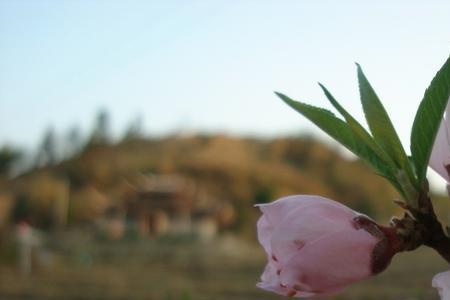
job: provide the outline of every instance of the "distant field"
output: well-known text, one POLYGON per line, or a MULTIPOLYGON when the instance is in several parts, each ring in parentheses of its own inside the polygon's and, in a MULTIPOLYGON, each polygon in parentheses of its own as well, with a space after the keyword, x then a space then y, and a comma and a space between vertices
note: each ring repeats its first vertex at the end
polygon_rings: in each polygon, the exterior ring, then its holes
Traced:
MULTIPOLYGON (((264 255, 259 248, 229 237, 215 242, 196 244, 187 241, 137 242, 111 242, 79 244, 75 246, 69 243, 60 249, 51 266, 37 269, 31 276, 21 275, 12 264, 0 266, 0 299, 5 300, 25 299, 30 300, 53 299, 82 300, 92 299, 104 300, 133 299, 176 300, 256 300, 283 299, 257 289, 255 285, 264 266, 264 255)), ((387 300, 438 299, 437 292, 430 287, 432 275, 447 268, 445 262, 432 252, 425 248, 415 252, 396 257, 391 267, 384 273, 372 279, 354 286, 331 299, 379 299, 387 300)))

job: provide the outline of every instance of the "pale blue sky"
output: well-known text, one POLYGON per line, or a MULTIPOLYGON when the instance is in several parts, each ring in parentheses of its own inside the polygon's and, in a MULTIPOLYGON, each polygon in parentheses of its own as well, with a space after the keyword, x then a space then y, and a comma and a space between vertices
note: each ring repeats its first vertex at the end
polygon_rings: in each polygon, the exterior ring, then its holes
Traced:
POLYGON ((40 139, 45 128, 52 124, 60 134, 76 123, 86 132, 91 128, 96 111, 104 106, 110 111, 115 133, 120 133, 133 116, 142 115, 148 132, 160 134, 182 129, 265 135, 299 131, 310 132, 315 128, 272 95, 275 89, 295 98, 319 106, 329 106, 316 83, 323 82, 358 119, 363 119, 359 101, 354 62, 359 62, 387 108, 404 143, 408 147, 409 131, 415 111, 428 83, 450 53, 450 1, 327 1, 126 1, 78 1, 0 0, 0 143, 11 142, 21 145, 33 145, 40 139))

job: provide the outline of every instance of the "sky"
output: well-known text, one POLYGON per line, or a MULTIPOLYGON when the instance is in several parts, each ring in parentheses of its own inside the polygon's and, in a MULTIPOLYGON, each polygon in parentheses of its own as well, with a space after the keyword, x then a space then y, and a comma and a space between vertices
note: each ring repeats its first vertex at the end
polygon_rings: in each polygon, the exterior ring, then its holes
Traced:
POLYGON ((62 135, 76 124, 86 133, 91 131, 96 113, 104 107, 109 111, 114 133, 119 136, 133 118, 142 117, 146 131, 152 134, 166 134, 181 130, 267 136, 291 133, 304 133, 324 137, 315 127, 280 101, 272 91, 280 91, 295 99, 323 107, 331 107, 316 83, 322 82, 357 119, 364 120, 358 94, 355 62, 360 63, 389 113, 405 147, 409 147, 409 134, 415 112, 431 79, 450 54, 450 1, 375 1, 276 1, 254 0, 195 1, 33 0, 0 0, 0 144, 10 143, 28 147, 36 145, 49 125, 62 135))

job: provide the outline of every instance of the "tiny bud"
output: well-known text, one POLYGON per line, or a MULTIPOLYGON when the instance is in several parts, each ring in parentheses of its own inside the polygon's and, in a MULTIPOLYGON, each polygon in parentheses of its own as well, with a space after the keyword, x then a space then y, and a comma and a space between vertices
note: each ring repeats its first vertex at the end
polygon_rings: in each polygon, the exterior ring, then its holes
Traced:
POLYGON ((403 209, 408 210, 409 208, 409 206, 402 200, 398 199, 394 199, 393 202, 397 205, 401 207, 403 209))

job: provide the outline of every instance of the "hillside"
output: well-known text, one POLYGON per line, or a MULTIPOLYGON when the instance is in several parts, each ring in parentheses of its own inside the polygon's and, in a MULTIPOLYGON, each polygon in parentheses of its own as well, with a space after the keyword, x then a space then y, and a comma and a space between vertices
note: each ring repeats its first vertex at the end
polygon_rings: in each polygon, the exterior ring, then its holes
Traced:
MULTIPOLYGON (((378 177, 359 161, 344 158, 334 149, 310 138, 290 137, 268 140, 222 136, 174 136, 158 139, 133 139, 114 145, 89 145, 78 156, 51 166, 35 169, 17 178, 1 182, 0 207, 0 298, 11 299, 75 299, 271 299, 278 297, 255 288, 266 261, 264 251, 256 243, 255 224, 260 212, 252 205, 290 194, 318 194, 338 200, 385 223, 397 209, 391 201, 397 194, 382 178, 378 177), (28 259, 23 257, 24 236, 34 243, 28 259)), ((373 280, 367 281, 348 290, 343 297, 349 299, 398 299, 404 297, 419 299, 438 299, 429 285, 430 278, 443 267, 436 254, 426 249, 422 251, 396 257, 391 268, 373 280), (419 267, 421 276, 412 276, 411 266, 419 267), (392 288, 392 278, 400 282, 392 288)), ((440 206, 448 204, 448 199, 442 197, 435 199, 440 206)), ((339 295, 331 299, 344 299, 339 295)))
POLYGON ((175 136, 158 139, 130 140, 114 145, 90 145, 78 156, 54 166, 34 170, 25 175, 2 184, 4 199, 2 207, 3 220, 13 221, 23 217, 42 229, 50 228, 60 221, 54 212, 68 206, 68 220, 64 220, 64 224, 73 225, 92 222, 106 214, 109 208, 114 207, 127 214, 127 203, 136 196, 136 191, 146 179, 163 176, 187 182, 196 192, 191 192, 192 209, 213 214, 215 218, 223 217, 220 208, 227 208, 226 219, 219 229, 253 232, 253 225, 258 213, 252 204, 270 201, 279 197, 292 194, 318 194, 340 201, 357 210, 386 220, 395 209, 391 201, 397 195, 385 180, 377 176, 360 161, 346 159, 328 146, 309 138, 290 137, 268 140, 220 136, 195 136, 185 137, 175 136), (58 204, 64 197, 69 204, 58 204))

